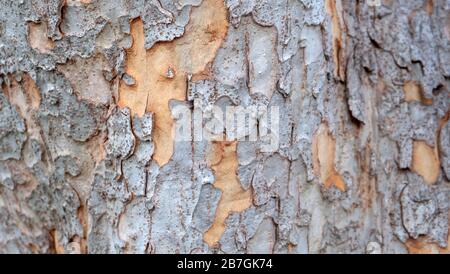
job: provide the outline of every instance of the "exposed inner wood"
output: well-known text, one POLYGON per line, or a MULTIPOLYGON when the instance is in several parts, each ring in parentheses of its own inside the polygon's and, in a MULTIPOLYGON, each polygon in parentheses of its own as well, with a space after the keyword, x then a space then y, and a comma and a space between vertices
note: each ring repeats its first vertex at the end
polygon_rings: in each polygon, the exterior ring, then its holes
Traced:
POLYGON ((327 126, 324 124, 322 124, 319 129, 313 141, 313 157, 315 174, 319 176, 321 181, 326 188, 335 187, 342 191, 346 191, 346 186, 345 182, 340 174, 336 171, 335 166, 335 152, 336 142, 330 133, 327 126))
POLYGON ((437 244, 429 242, 431 240, 426 237, 420 237, 417 239, 408 239, 405 244, 408 250, 409 255, 410 254, 450 254, 450 231, 449 234, 446 248, 439 247, 437 244))
POLYGON ((217 0, 203 1, 202 5, 193 9, 190 17, 190 21, 186 28, 183 36, 170 42, 159 42, 147 51, 144 47, 144 27, 141 19, 133 20, 131 24, 131 33, 133 40, 133 45, 127 52, 126 72, 135 79, 136 85, 128 86, 122 80, 119 90, 120 98, 119 107, 129 107, 132 113, 141 116, 147 111, 154 113, 154 134, 155 150, 153 158, 160 166, 164 165, 172 158, 174 137, 173 126, 173 120, 169 104, 171 100, 185 101, 186 97, 186 82, 188 73, 194 75, 203 73, 216 54, 225 37, 228 28, 227 11, 223 1, 217 0))
POLYGON ((76 5, 85 4, 89 4, 93 1, 91 0, 66 0, 66 4, 70 6, 71 5, 75 6, 76 5))
POLYGON ((27 74, 23 74, 22 79, 20 83, 16 81, 13 77, 9 77, 11 84, 10 86, 5 86, 4 92, 10 103, 15 106, 20 115, 24 118, 29 136, 32 138, 39 140, 41 139, 40 135, 39 128, 34 118, 34 114, 38 111, 41 100, 41 98, 39 90, 32 78, 27 74))
POLYGON ((55 47, 54 43, 47 35, 47 25, 44 23, 39 23, 29 22, 28 25, 28 40, 31 47, 41 53, 48 53, 55 47))
POLYGON ((53 241, 53 247, 55 251, 56 254, 65 254, 65 251, 63 246, 59 243, 58 238, 58 231, 56 229, 52 229, 54 230, 50 231, 50 235, 53 241))
POLYGON ((432 15, 434 7, 434 1, 432 0, 427 0, 425 5, 426 5, 425 7, 428 14, 431 15, 432 15))
POLYGON ((89 227, 89 222, 88 220, 89 216, 87 207, 83 205, 82 205, 78 208, 77 212, 78 218, 83 228, 83 234, 81 238, 77 236, 77 240, 76 242, 78 246, 79 250, 79 253, 84 254, 88 253, 87 252, 87 242, 89 227))
POLYGON ((342 46, 342 33, 341 28, 340 15, 342 14, 341 7, 337 5, 337 1, 341 0, 326 0, 325 6, 327 12, 331 18, 332 27, 333 45, 333 59, 335 67, 334 72, 335 76, 344 79, 344 72, 343 68, 340 63, 340 57, 342 46))
POLYGON ((240 212, 250 207, 252 203, 251 190, 244 190, 241 185, 237 176, 237 171, 238 165, 236 149, 237 147, 237 142, 212 142, 209 153, 208 164, 214 170, 215 180, 214 186, 222 191, 222 195, 216 210, 215 219, 213 224, 209 230, 204 235, 204 240, 209 246, 213 246, 217 244, 225 230, 225 221, 231 212, 240 212))
POLYGON ((437 180, 439 176, 440 172, 440 162, 437 147, 433 147, 429 146, 426 142, 422 141, 414 141, 413 146, 413 151, 412 170, 422 176, 427 184, 434 184, 437 180))
POLYGON ((406 82, 403 88, 405 96, 405 101, 407 102, 411 102, 415 101, 420 102, 425 105, 432 105, 433 102, 432 99, 428 99, 423 96, 423 93, 421 87, 416 82, 412 81, 407 81, 409 82, 406 82))

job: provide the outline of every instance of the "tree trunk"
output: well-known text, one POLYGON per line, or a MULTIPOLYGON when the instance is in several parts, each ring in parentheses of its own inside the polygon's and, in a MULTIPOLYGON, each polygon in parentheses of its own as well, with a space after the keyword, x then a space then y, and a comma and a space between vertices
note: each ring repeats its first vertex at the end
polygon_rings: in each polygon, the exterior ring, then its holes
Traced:
POLYGON ((315 0, 115 0, 36 0, 14 1, 0 0, 0 232, 0 253, 449 253, 450 161, 449 89, 450 85, 450 4, 449 0, 315 0))

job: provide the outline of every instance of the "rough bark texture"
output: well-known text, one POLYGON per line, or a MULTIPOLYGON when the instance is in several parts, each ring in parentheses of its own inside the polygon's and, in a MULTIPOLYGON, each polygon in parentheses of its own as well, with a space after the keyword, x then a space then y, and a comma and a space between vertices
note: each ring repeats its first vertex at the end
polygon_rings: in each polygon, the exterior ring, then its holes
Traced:
POLYGON ((379 6, 376 0, 94 0, 0 0, 0 253, 392 253, 449 253, 450 157, 449 90, 450 84, 450 0, 383 0, 379 6), (177 106, 278 106, 280 116, 279 145, 275 153, 266 153, 261 148, 264 141, 229 140, 174 142, 173 131, 177 118, 172 109, 177 106))

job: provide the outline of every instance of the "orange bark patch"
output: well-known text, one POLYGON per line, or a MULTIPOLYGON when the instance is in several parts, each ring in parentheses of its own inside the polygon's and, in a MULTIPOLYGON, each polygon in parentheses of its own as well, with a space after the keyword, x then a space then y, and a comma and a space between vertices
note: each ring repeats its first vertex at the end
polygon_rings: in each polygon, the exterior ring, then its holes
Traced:
POLYGON ((177 100, 184 101, 186 97, 186 83, 188 74, 196 75, 205 71, 208 63, 212 62, 225 37, 228 28, 226 8, 222 0, 203 1, 201 6, 193 8, 190 21, 186 27, 184 36, 173 41, 156 43, 149 51, 144 48, 144 40, 143 23, 139 18, 131 23, 131 33, 133 40, 133 45, 127 52, 126 72, 136 80, 136 84, 128 87, 122 80, 119 89, 120 98, 119 107, 129 107, 132 113, 141 116, 147 111, 154 113, 154 134, 155 150, 153 158, 161 167, 171 159, 173 152, 173 120, 169 105, 170 100, 177 100))
POLYGON ((433 103, 432 99, 428 99, 423 96, 423 93, 421 88, 416 82, 412 81, 407 81, 409 82, 406 82, 403 88, 403 89, 405 96, 405 101, 407 102, 411 102, 415 101, 420 102, 425 105, 430 105, 433 103))
POLYGON ((333 59, 335 66, 334 73, 336 77, 344 78, 343 68, 341 68, 340 60, 340 56, 342 47, 342 35, 340 19, 341 9, 337 7, 336 2, 338 0, 326 0, 325 6, 327 12, 331 18, 332 27, 333 47, 333 59))
MULTIPOLYGON (((430 242, 430 240, 426 237, 420 237, 417 239, 408 239, 405 244, 410 254, 450 254, 450 230, 449 228, 447 242, 447 246, 446 248, 442 248, 437 245, 437 244, 430 242)), ((450 215, 449 213, 449 217, 450 219, 450 215)))
POLYGON ((447 244, 448 243, 446 248, 442 248, 440 247, 436 244, 435 243, 431 243, 427 237, 421 237, 417 239, 408 239, 405 244, 408 250, 409 254, 450 254, 450 230, 449 233, 447 244))
POLYGON ((89 214, 86 206, 82 205, 78 208, 77 212, 77 216, 80 221, 81 224, 83 229, 83 233, 82 238, 78 237, 77 237, 76 241, 78 244, 80 253, 85 254, 87 253, 87 241, 89 228, 88 225, 88 219, 89 214))
POLYGON ((47 33, 47 25, 44 23, 38 23, 30 22, 28 25, 28 40, 31 47, 41 53, 48 53, 55 47, 54 42, 50 39, 48 38, 47 33))
POLYGON ((237 176, 237 171, 238 165, 236 149, 237 147, 237 142, 213 142, 208 156, 208 164, 214 170, 215 180, 214 186, 222 191, 221 198, 217 207, 214 222, 210 229, 204 234, 204 240, 209 246, 213 246, 217 244, 225 230, 225 221, 231 212, 241 212, 251 206, 252 202, 251 191, 243 189, 237 176))
POLYGON ((336 143, 334 139, 329 132, 327 125, 322 124, 319 129, 318 132, 313 141, 313 155, 314 171, 320 178, 326 188, 335 187, 342 191, 346 191, 346 185, 342 177, 336 170, 334 165, 335 157, 335 149, 336 143))
POLYGON ((31 110, 36 111, 37 111, 40 105, 41 99, 40 92, 36 84, 32 78, 27 74, 26 73, 23 77, 23 87, 26 92, 28 100, 30 100, 28 102, 30 105, 31 110))
POLYGON ((66 0, 66 4, 69 6, 74 6, 82 4, 90 4, 91 2, 91 0, 66 0))
POLYGON ((346 190, 346 186, 344 181, 341 175, 334 171, 326 180, 324 185, 325 185, 326 188, 330 188, 330 187, 334 186, 338 189, 342 191, 344 191, 346 190))
POLYGON ((437 146, 434 148, 430 146, 423 141, 414 141, 413 146, 413 151, 412 170, 423 177, 425 181, 429 184, 433 184, 437 181, 440 171, 440 163, 437 146))
POLYGON ((425 8, 427 12, 430 16, 433 14, 434 5, 434 1, 432 0, 428 0, 425 5, 425 8))
POLYGON ((439 247, 435 244, 427 243, 426 240, 422 239, 408 239, 405 244, 408 250, 409 255, 410 254, 439 254, 439 247))
POLYGON ((53 245, 55 253, 58 254, 64 254, 65 252, 64 247, 59 243, 58 238, 58 231, 56 229, 52 229, 54 230, 50 231, 50 235, 53 241, 53 245))
POLYGON ((13 77, 8 77, 12 85, 5 87, 4 92, 9 101, 16 109, 20 115, 25 120, 28 133, 29 137, 40 140, 40 129, 38 125, 37 125, 33 116, 37 111, 40 105, 41 98, 39 90, 32 78, 27 74, 22 75, 22 80, 19 84, 13 77))

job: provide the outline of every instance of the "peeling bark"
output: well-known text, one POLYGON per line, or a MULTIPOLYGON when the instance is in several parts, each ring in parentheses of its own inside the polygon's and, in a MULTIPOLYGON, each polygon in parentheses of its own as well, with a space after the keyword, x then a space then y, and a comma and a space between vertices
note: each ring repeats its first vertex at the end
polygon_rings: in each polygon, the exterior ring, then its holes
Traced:
POLYGON ((312 0, 163 0, 159 1, 121 0, 114 1, 98 0, 0 1, 0 212, 0 253, 449 253, 450 163, 449 91, 450 83, 450 3, 445 0, 387 1, 312 0), (237 117, 229 118, 220 126, 207 126, 223 118, 213 110, 225 110, 230 107, 239 110, 256 129, 248 132, 227 128, 237 117), (267 119, 272 108, 278 109, 279 127, 275 135, 265 130, 276 123, 267 119), (196 139, 195 135, 203 125, 211 139, 196 139), (189 139, 179 139, 179 129, 189 129, 189 139), (266 150, 268 143, 275 144, 273 151, 266 150), (198 108, 204 112, 198 121, 198 108))

